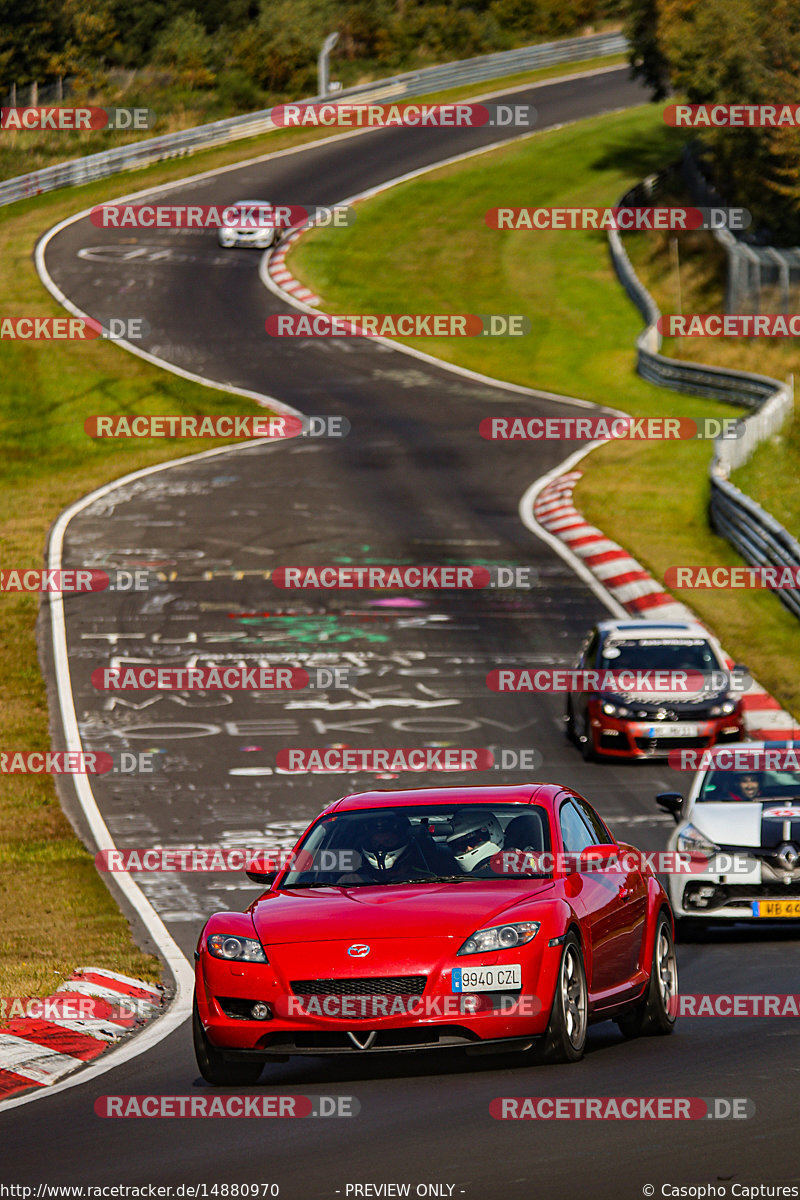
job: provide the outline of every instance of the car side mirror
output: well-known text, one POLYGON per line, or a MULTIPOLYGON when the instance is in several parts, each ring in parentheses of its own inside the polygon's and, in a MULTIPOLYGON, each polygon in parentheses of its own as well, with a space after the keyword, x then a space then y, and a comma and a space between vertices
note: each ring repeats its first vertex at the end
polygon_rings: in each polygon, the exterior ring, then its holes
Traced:
POLYGON ((680 815, 684 799, 682 794, 675 792, 660 793, 656 797, 656 801, 659 807, 671 815, 677 824, 680 819, 680 815))
POLYGON ((607 844, 597 844, 586 847, 580 854, 580 870, 587 870, 597 869, 607 865, 619 857, 619 847, 615 844, 609 843, 607 844))
POLYGON ((253 870, 247 870, 245 873, 248 879, 257 884, 271 885, 277 877, 279 872, 275 870, 267 872, 261 872, 253 870))

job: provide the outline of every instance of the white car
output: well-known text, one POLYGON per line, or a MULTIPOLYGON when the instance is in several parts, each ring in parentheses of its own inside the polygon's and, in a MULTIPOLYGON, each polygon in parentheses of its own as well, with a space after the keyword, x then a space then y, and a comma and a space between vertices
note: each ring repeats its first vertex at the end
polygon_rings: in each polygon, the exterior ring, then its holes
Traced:
POLYGON ((270 220, 273 206, 265 200, 242 200, 228 206, 229 210, 241 210, 240 219, 221 226, 218 231, 218 241, 221 247, 248 246, 263 250, 277 243, 281 231, 276 227, 263 223, 270 220))
POLYGON ((687 798, 676 792, 661 793, 656 799, 659 806, 672 814, 677 824, 668 844, 668 850, 695 857, 696 871, 670 873, 668 889, 677 924, 686 933, 704 921, 749 921, 761 919, 800 920, 800 741, 751 741, 715 748, 706 755, 714 761, 696 773, 687 798))

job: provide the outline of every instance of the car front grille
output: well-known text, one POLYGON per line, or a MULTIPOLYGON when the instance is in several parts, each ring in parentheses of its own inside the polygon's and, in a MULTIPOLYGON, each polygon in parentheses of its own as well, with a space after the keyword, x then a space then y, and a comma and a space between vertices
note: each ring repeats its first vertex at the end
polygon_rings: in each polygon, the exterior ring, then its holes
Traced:
POLYGON ((788 884, 774 883, 751 886, 743 885, 735 885, 727 888, 728 896, 728 903, 749 907, 750 900, 769 899, 797 899, 800 894, 800 881, 788 884))
POLYGON ((290 981, 293 994, 300 996, 357 996, 396 995, 409 996, 422 994, 427 982, 427 976, 423 975, 406 976, 339 978, 290 981))
POLYGON ((688 912, 709 913, 723 907, 740 908, 749 912, 752 901, 762 900, 796 900, 800 895, 800 879, 787 885, 779 883, 727 885, 713 885, 714 889, 713 895, 707 898, 707 904, 701 905, 693 898, 704 885, 700 883, 688 883, 683 892, 683 906, 688 912))
MULTIPOLYGON (((480 1037, 469 1028, 457 1026, 439 1026, 426 1028, 416 1026, 407 1028, 396 1028, 378 1032, 376 1038, 370 1047, 371 1051, 388 1051, 410 1048, 421 1049, 474 1044, 480 1041, 480 1037)), ((259 1048, 272 1054, 304 1054, 340 1052, 365 1053, 343 1032, 300 1031, 266 1035, 259 1041, 259 1048)))

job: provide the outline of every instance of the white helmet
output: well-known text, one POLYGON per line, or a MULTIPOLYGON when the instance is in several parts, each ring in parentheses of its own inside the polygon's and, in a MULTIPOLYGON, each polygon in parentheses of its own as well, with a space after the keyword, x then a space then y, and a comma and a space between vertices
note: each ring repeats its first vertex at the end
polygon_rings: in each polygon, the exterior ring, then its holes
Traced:
POLYGON ((500 851, 503 843, 503 833, 499 822, 490 809, 474 809, 457 812, 452 821, 453 831, 447 838, 447 844, 464 870, 470 871, 500 851))
POLYGON ((383 813, 366 821, 362 846, 362 854, 371 867, 376 871, 381 872, 391 870, 403 854, 410 844, 412 832, 410 823, 403 813, 383 813))

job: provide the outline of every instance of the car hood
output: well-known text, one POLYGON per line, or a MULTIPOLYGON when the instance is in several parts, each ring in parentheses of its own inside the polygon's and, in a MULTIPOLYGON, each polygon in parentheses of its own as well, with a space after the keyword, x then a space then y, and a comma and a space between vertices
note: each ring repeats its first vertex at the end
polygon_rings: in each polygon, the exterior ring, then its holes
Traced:
POLYGON ((716 689, 693 692, 678 692, 674 693, 660 692, 656 694, 652 692, 613 691, 604 691, 599 695, 602 700, 614 701, 654 710, 665 708, 683 711, 695 708, 702 708, 721 703, 728 698, 728 689, 716 689))
POLYGON ((467 938, 476 928, 513 919, 509 911, 519 905, 525 905, 525 912, 518 919, 529 919, 528 902, 533 899, 550 899, 554 892, 553 880, 527 879, 523 882, 468 881, 456 883, 374 886, 347 888, 294 889, 269 893, 256 902, 251 911, 257 934, 265 946, 299 942, 349 941, 445 937, 467 938))
POLYGON ((689 817, 691 823, 717 845, 752 847, 774 847, 785 841, 794 841, 800 843, 800 804, 772 800, 763 802, 708 802, 695 805, 689 817))

